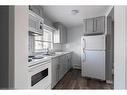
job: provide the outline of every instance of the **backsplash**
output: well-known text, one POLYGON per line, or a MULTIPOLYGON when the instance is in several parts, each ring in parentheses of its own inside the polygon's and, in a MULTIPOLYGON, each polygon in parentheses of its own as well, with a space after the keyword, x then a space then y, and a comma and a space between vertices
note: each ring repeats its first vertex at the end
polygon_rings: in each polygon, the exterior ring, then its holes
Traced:
POLYGON ((34 36, 33 35, 29 33, 29 46, 28 47, 29 55, 33 55, 34 49, 34 36))
POLYGON ((57 43, 53 44, 53 50, 56 51, 62 51, 62 45, 60 44, 55 44, 57 43))
POLYGON ((53 50, 56 52, 65 51, 67 51, 66 44, 61 44, 57 43, 56 45, 56 42, 53 46, 53 50))

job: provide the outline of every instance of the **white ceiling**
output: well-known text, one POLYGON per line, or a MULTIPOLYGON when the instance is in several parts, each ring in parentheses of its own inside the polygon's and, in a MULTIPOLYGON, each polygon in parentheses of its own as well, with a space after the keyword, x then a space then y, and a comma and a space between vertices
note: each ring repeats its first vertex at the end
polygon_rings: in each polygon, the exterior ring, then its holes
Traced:
POLYGON ((70 5, 72 6, 43 6, 45 16, 53 22, 60 22, 64 24, 65 26, 69 28, 70 27, 77 26, 83 24, 83 19, 93 17, 100 16, 104 16, 107 10, 110 6, 84 6, 86 5, 82 6, 74 6, 70 5), (74 9, 79 10, 79 13, 75 15, 72 15, 71 10, 76 10, 74 9))

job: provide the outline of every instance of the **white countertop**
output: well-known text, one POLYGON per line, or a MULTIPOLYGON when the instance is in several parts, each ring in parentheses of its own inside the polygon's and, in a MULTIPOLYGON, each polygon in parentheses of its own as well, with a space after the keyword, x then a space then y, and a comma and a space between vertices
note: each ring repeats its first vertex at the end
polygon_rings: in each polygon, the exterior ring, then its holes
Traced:
POLYGON ((65 54, 72 53, 70 52, 55 52, 55 55, 51 56, 53 58, 59 56, 61 56, 65 54))
POLYGON ((44 58, 40 59, 34 59, 30 62, 27 62, 30 64, 28 66, 30 67, 37 64, 50 60, 53 58, 64 55, 65 54, 72 53, 70 52, 55 52, 55 54, 51 56, 45 56, 44 58))

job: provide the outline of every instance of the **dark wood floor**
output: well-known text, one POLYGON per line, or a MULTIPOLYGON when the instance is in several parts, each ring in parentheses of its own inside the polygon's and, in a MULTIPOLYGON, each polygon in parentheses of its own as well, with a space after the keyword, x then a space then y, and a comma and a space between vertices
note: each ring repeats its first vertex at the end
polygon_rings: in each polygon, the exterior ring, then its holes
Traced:
POLYGON ((81 77, 81 70, 73 69, 71 69, 57 84, 53 89, 112 89, 112 85, 111 84, 107 84, 106 82, 94 79, 87 78, 81 77))

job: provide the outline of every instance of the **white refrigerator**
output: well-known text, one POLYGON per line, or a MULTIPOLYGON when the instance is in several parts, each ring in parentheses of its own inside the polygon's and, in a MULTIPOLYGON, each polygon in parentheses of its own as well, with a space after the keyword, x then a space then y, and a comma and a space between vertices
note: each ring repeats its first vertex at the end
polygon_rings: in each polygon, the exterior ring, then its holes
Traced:
POLYGON ((105 35, 95 35, 93 36, 83 36, 81 39, 81 59, 82 65, 81 63, 82 68, 81 70, 83 78, 84 77, 88 77, 102 80, 105 80, 105 62, 106 64, 105 59, 106 59, 105 56, 106 51, 105 46, 105 35))

